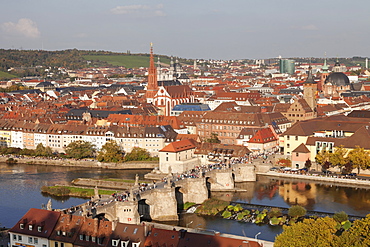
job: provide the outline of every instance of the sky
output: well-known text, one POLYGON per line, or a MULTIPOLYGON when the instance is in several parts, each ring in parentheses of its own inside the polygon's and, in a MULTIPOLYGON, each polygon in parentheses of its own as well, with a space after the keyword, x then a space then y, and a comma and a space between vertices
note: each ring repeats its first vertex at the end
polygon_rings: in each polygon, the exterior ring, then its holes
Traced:
POLYGON ((370 0, 364 0, 195 0, 78 0, 0 0, 0 49, 24 49, 63 50, 67 49, 94 50, 104 50, 117 52, 148 53, 152 42, 154 53, 185 58, 214 59, 262 59, 278 57, 326 57, 351 57, 355 56, 370 57, 370 0))

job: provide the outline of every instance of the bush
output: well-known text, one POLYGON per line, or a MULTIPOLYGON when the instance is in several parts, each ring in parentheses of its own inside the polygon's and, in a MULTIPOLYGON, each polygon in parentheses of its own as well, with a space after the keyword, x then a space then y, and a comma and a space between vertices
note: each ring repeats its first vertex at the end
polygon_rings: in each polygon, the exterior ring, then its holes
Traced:
POLYGON ((336 212, 333 217, 333 219, 339 223, 340 223, 344 222, 348 220, 348 215, 343 211, 339 212, 336 212))
POLYGON ((289 208, 288 213, 289 216, 292 217, 296 218, 305 216, 307 211, 304 207, 297 205, 296 205, 289 208))

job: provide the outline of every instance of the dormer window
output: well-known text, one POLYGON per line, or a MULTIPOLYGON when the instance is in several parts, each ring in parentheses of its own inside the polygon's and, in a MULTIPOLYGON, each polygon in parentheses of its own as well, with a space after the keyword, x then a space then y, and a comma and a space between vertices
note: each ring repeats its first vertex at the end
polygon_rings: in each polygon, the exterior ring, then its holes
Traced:
POLYGON ((29 230, 32 231, 33 227, 33 225, 29 225, 29 230))
POLYGON ((39 225, 37 229, 39 233, 40 232, 42 231, 42 227, 40 226, 39 225))
POLYGON ((113 247, 117 247, 119 242, 119 239, 117 240, 112 239, 112 245, 113 247))
POLYGON ((22 222, 20 225, 20 229, 24 229, 24 224, 22 222))

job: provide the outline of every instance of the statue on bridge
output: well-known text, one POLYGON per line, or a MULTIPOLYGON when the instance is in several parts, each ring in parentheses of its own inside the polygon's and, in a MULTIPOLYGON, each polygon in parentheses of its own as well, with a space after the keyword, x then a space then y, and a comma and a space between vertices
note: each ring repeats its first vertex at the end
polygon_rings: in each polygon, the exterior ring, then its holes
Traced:
POLYGON ((137 173, 135 176, 135 181, 134 185, 135 187, 139 185, 139 176, 137 173))
POLYGON ((47 210, 52 211, 52 203, 51 199, 49 199, 47 204, 46 207, 47 210))

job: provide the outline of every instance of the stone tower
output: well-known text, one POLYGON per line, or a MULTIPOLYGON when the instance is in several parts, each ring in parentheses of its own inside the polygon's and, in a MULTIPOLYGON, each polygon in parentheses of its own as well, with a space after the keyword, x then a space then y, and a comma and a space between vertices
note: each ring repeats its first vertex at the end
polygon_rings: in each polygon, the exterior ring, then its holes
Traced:
POLYGON ((155 95, 157 93, 158 89, 157 76, 157 71, 154 63, 153 50, 153 46, 151 42, 150 55, 150 64, 148 74, 148 81, 146 93, 145 95, 147 103, 152 103, 155 95))
POLYGON ((303 96, 306 101, 313 111, 316 112, 316 105, 317 107, 316 100, 317 86, 317 82, 315 82, 312 73, 312 68, 310 65, 309 68, 308 76, 306 80, 303 84, 303 96))

